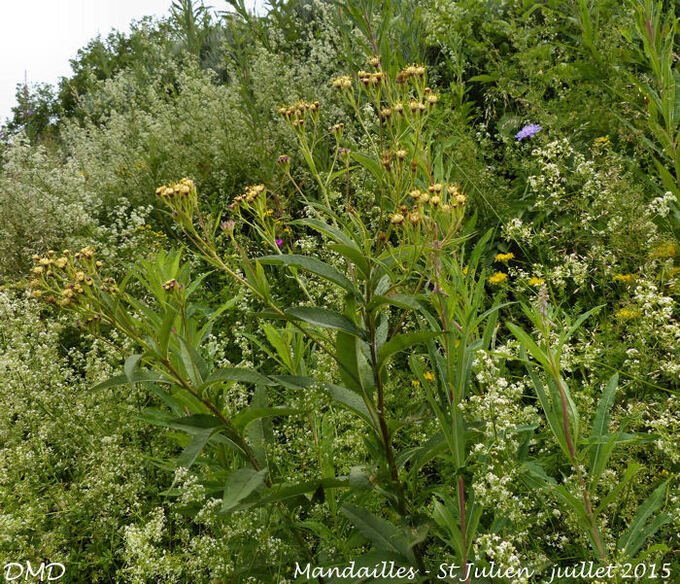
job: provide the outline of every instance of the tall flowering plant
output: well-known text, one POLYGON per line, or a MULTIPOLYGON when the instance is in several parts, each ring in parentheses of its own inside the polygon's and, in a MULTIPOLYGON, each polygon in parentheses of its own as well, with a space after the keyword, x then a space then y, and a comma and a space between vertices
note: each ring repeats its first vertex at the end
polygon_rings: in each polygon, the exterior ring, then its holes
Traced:
POLYGON ((345 140, 344 121, 323 129, 321 103, 301 101, 278 110, 296 135, 316 187, 303 187, 294 180, 287 155, 278 160, 310 214, 286 218, 285 197, 264 185, 252 185, 218 215, 201 210, 196 185, 188 179, 160 187, 156 193, 196 254, 230 278, 260 306, 261 325, 279 368, 273 374, 242 367, 220 368, 211 363, 202 347, 218 315, 235 301, 207 311, 192 300, 204 277, 193 278, 177 253, 160 255, 139 265, 122 283, 101 277, 93 249, 84 250, 77 256, 36 258, 36 293, 79 314, 83 325, 101 333, 114 328, 138 348, 127 357, 123 373, 102 385, 144 383, 167 404, 167 411, 155 412, 150 421, 183 431, 190 437, 175 464, 190 467, 202 453, 213 452, 218 469, 211 477, 222 485, 222 513, 264 505, 277 509, 287 532, 308 558, 314 558, 314 546, 296 518, 302 496, 319 497, 358 529, 374 548, 358 561, 373 565, 380 553, 411 567, 421 580, 428 580, 425 541, 436 536, 451 547, 465 576, 482 512, 468 486, 476 438, 460 407, 471 387, 472 365, 477 350, 489 345, 496 323, 496 308, 483 312, 485 278, 477 272, 484 239, 469 253, 464 252, 463 222, 467 197, 457 185, 446 182, 443 164, 434 164, 435 142, 427 123, 439 99, 427 83, 427 71, 423 65, 409 65, 392 77, 382 70, 378 57, 369 59, 371 69, 331 81, 346 101, 363 136, 364 152, 345 140), (350 476, 339 476, 328 462, 329 452, 320 457, 315 480, 291 481, 269 462, 267 435, 259 425, 264 420, 303 415, 313 428, 323 427, 323 413, 274 403, 273 388, 296 392, 318 388, 365 426, 368 460, 359 458, 350 476), (339 260, 333 262, 328 254, 294 254, 294 232, 319 234, 339 260), (288 306, 272 281, 275 267, 288 270, 299 288, 300 303, 288 306), (304 274, 311 274, 339 292, 340 303, 317 299, 306 289, 304 274), (310 376, 304 361, 312 351, 332 362, 331 382, 310 376), (226 405, 230 385, 236 382, 254 387, 249 403, 236 411, 226 405), (380 211, 377 216, 364 213, 361 198, 351 185, 358 183, 372 185, 380 211), (433 459, 442 459, 452 475, 434 485, 424 469, 433 459), (415 388, 422 394, 422 409, 415 417, 402 410, 403 396, 415 388), (406 448, 398 435, 423 426, 434 428, 431 434, 406 448), (377 497, 388 506, 381 517, 361 505, 377 497), (405 361, 414 377, 408 385, 393 365, 405 361), (332 156, 319 156, 319 144, 330 141, 332 156), (274 253, 252 254, 254 240, 274 253))

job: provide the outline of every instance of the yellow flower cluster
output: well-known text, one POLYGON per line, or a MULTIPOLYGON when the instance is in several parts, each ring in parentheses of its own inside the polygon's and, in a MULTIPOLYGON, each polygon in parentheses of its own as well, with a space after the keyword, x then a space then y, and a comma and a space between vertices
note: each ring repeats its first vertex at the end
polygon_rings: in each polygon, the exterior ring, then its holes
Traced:
POLYGON ((649 255, 654 258, 662 259, 675 257, 678 253, 680 249, 676 243, 666 242, 651 250, 649 255))
POLYGON ((503 263, 507 265, 509 261, 515 258, 515 257, 514 253, 510 252, 506 253, 500 253, 495 256, 494 261, 503 263))
POLYGON ((401 225, 408 220, 411 224, 416 225, 429 216, 426 212, 429 208, 430 212, 436 210, 445 215, 454 215, 458 218, 467 201, 467 196, 460 192, 459 187, 452 185, 446 186, 439 183, 430 186, 427 192, 420 189, 415 189, 408 193, 415 206, 411 208, 405 205, 400 206, 398 211, 391 215, 390 222, 395 225, 401 225))
POLYGON ((615 317, 620 320, 628 320, 633 319, 639 316, 639 312, 631 309, 626 308, 622 308, 615 313, 615 317))
POLYGON ((493 285, 499 285, 503 283, 507 280, 508 277, 506 273, 498 271, 488 278, 488 282, 493 285))
POLYGON ((259 196, 267 190, 264 184, 258 184, 256 185, 252 185, 247 187, 244 193, 235 197, 232 203, 228 208, 232 209, 244 203, 248 205, 253 203, 259 196))
POLYGON ((156 190, 156 194, 172 211, 174 217, 184 219, 191 218, 197 203, 197 191, 194 182, 188 178, 182 178, 179 182, 161 186, 156 190))
POLYGON ((308 116, 309 115, 317 115, 320 107, 320 102, 316 101, 311 103, 301 100, 293 104, 281 106, 276 110, 279 114, 292 124, 293 127, 298 129, 303 127, 308 116))
POLYGON ((545 284, 545 280, 543 278, 533 277, 528 281, 528 285, 535 287, 545 284))
POLYGON ((348 75, 342 75, 332 80, 331 85, 335 88, 339 90, 350 90, 352 87, 352 78, 348 75))
POLYGON ((610 140, 609 136, 605 135, 597 138, 594 141, 594 145, 600 147, 604 146, 608 144, 609 144, 610 140))
POLYGON ((425 76, 427 69, 425 65, 419 64, 410 64, 403 69, 397 74, 396 79, 396 83, 401 84, 406 83, 410 79, 416 78, 421 79, 425 76))
POLYGON ((192 180, 187 178, 183 178, 179 182, 159 187, 156 191, 156 195, 162 198, 166 198, 181 197, 179 198, 187 197, 195 190, 195 186, 192 180))
MULTIPOLYGON (((69 249, 64 250, 59 258, 56 252, 50 249, 45 256, 33 255, 35 265, 32 271, 35 277, 30 283, 35 298, 43 297, 46 302, 66 306, 77 304, 82 297, 94 295, 92 291, 99 269, 103 266, 102 262, 94 259, 95 251, 92 246, 88 246, 73 255, 69 249)), ((117 292, 114 279, 106 278, 99 287, 102 291, 112 293, 117 292)))
POLYGON ((638 276, 634 274, 625 274, 619 273, 613 276, 613 281, 623 283, 629 286, 637 280, 638 276))
POLYGON ((386 81, 387 77, 386 73, 380 71, 373 73, 368 72, 364 71, 359 71, 358 76, 360 83, 366 86, 375 86, 383 83, 386 81))

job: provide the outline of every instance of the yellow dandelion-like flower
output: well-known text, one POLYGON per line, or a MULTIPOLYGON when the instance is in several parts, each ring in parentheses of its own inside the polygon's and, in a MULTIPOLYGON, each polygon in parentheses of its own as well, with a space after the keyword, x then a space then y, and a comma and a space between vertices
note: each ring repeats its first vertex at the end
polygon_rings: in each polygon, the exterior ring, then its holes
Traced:
POLYGON ((469 266, 464 266, 462 270, 463 275, 467 275, 469 271, 469 266))
POLYGON ((532 277, 528 282, 529 285, 535 287, 543 285, 545 283, 545 279, 536 277, 532 277))
POLYGON ((488 282, 493 285, 498 285, 506 281, 508 277, 506 273, 500 271, 493 274, 493 275, 488 278, 488 282))
POLYGON ((423 376, 425 380, 429 381, 431 382, 435 380, 435 376, 432 372, 428 371, 429 372, 425 372, 423 376))
POLYGON ((510 252, 506 253, 500 253, 495 256, 494 261, 503 263, 507 265, 507 263, 511 260, 515 258, 514 253, 510 252))
POLYGON ((639 312, 638 311, 626 308, 623 308, 615 313, 615 317, 620 320, 630 320, 635 318, 639 316, 639 312))
POLYGON ((420 387, 421 385, 420 381, 416 380, 412 380, 411 383, 412 386, 415 387, 420 387))

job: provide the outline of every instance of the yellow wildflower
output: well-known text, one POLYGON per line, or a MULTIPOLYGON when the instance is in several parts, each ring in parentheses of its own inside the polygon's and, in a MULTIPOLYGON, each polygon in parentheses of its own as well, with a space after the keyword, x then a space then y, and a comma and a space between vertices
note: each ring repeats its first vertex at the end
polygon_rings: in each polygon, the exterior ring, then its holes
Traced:
POLYGON ((508 277, 506 273, 498 271, 490 277, 488 278, 488 282, 491 284, 496 285, 500 284, 506 281, 508 277))
POLYGON ((618 282, 625 283, 626 285, 630 285, 637 279, 637 275, 633 274, 625 274, 619 273, 613 276, 613 281, 618 282))
POLYGON ((411 383, 412 386, 415 387, 420 387, 421 384, 420 381, 416 380, 412 380, 411 383))
POLYGON ((545 279, 536 277, 533 277, 529 280, 528 284, 531 286, 539 286, 545 283, 545 279))
POLYGON ((425 372, 423 376, 425 379, 426 380, 431 382, 434 381, 435 377, 433 373, 428 371, 429 372, 425 372))
POLYGON ((679 249, 677 244, 669 242, 665 242, 650 251, 649 255, 654 258, 668 258, 676 256, 678 253, 679 249))
POLYGON ((639 316, 639 312, 631 309, 623 308, 615 313, 615 317, 620 320, 628 320, 633 319, 639 316))
POLYGON ((467 275, 469 271, 469 266, 464 266, 462 270, 463 275, 467 275))
POLYGON ((609 144, 610 140, 609 135, 604 135, 606 136, 601 136, 595 139, 594 141, 594 145, 597 146, 604 146, 608 144, 609 144))
POLYGON ((510 252, 506 253, 500 253, 495 256, 494 261, 497 262, 501 262, 507 265, 507 263, 511 260, 515 258, 514 253, 510 252))

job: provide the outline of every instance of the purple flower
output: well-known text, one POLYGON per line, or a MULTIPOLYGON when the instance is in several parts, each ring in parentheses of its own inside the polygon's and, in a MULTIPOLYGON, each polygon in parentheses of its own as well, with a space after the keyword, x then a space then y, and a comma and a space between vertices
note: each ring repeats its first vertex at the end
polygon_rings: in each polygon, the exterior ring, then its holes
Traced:
POLYGON ((517 141, 521 141, 525 138, 532 137, 540 131, 542 130, 542 126, 535 124, 531 124, 523 127, 515 136, 517 141))
POLYGON ((234 228, 234 222, 233 220, 229 220, 227 221, 223 221, 220 225, 222 229, 226 232, 231 232, 234 228))
POLYGON ((283 239, 280 238, 275 241, 275 242, 278 247, 281 247, 283 244, 283 239))

